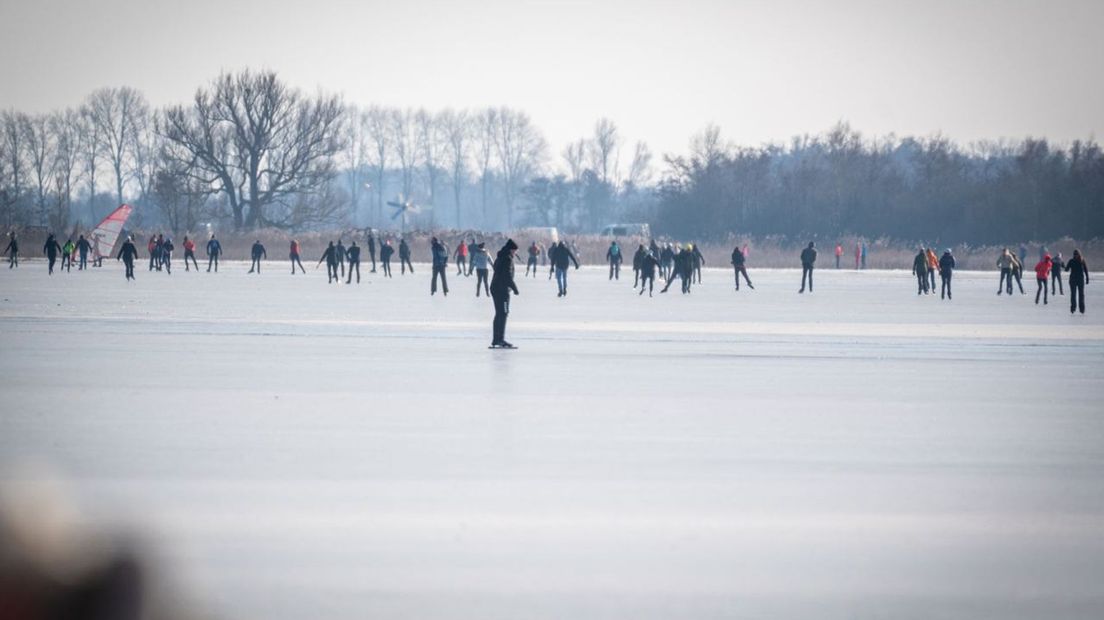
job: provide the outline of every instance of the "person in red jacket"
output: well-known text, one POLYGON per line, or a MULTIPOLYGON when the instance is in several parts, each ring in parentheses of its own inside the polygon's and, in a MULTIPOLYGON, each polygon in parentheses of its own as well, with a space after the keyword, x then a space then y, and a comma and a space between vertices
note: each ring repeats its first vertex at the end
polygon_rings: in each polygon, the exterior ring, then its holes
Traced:
POLYGON ((1035 266, 1038 287, 1035 300, 1036 306, 1039 302, 1040 294, 1042 294, 1044 306, 1048 303, 1047 300, 1048 282, 1050 273, 1052 266, 1052 257, 1047 253, 1035 266))
POLYGON ((194 252, 195 248, 195 242, 185 235, 183 243, 184 252, 184 259, 186 271, 189 271, 189 260, 190 258, 198 273, 199 269, 194 252))
POLYGON ((838 243, 835 249, 835 267, 837 270, 840 269, 840 263, 843 252, 842 245, 838 243))
POLYGON ((300 259, 300 246, 298 241, 294 239, 290 241, 290 252, 289 256, 291 263, 291 274, 294 275, 296 266, 297 264, 301 272, 305 274, 305 270, 300 259))

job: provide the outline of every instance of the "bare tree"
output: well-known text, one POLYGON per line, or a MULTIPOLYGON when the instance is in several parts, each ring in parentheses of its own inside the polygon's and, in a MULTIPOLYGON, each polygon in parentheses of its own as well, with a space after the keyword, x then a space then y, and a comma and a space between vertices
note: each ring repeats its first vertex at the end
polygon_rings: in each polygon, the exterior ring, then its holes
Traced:
POLYGON ((587 145, 587 153, 590 167, 598 176, 600 180, 615 189, 618 182, 618 157, 621 139, 615 124, 607 118, 601 118, 596 122, 593 135, 587 145))
POLYGON ((328 183, 336 175, 335 158, 343 147, 345 108, 339 97, 320 94, 311 99, 283 84, 274 73, 244 71, 235 75, 226 73, 217 78, 209 89, 199 89, 190 108, 175 106, 166 110, 159 132, 170 143, 164 152, 175 164, 182 164, 195 179, 215 185, 230 205, 237 228, 271 226, 284 228, 301 226, 307 222, 332 219, 333 214, 329 207, 312 212, 305 210, 300 195, 329 192, 328 183))
POLYGON ((95 204, 96 198, 96 182, 101 154, 102 143, 98 124, 94 120, 91 108, 86 104, 80 108, 78 120, 79 148, 83 175, 88 183, 88 206, 90 222, 96 223, 98 215, 95 204))
POLYGON ((385 201, 385 187, 386 173, 391 161, 391 145, 390 118, 391 112, 379 106, 373 106, 361 117, 365 124, 365 130, 370 138, 371 146, 367 158, 375 176, 376 202, 376 214, 375 221, 377 225, 383 223, 383 205, 385 201))
POLYGON ((79 173, 81 152, 81 133, 79 112, 71 108, 52 114, 49 120, 50 130, 55 138, 55 149, 54 178, 56 197, 55 207, 50 224, 56 231, 67 226, 72 210, 72 200, 73 186, 79 173))
POLYGON ((436 204, 436 191, 441 170, 439 166, 443 153, 447 147, 447 141, 440 127, 437 116, 423 109, 419 109, 415 116, 417 128, 418 143, 427 184, 428 204, 430 208, 431 228, 435 222, 436 204))
POLYGON ((98 89, 89 96, 87 104, 91 120, 96 126, 102 152, 112 167, 115 177, 116 201, 119 205, 124 202, 124 187, 133 164, 133 149, 137 139, 136 134, 147 121, 149 107, 143 95, 138 90, 128 87, 98 89))
POLYGON ((0 188, 0 198, 6 225, 10 228, 18 218, 24 191, 24 186, 26 169, 24 132, 22 128, 24 122, 25 114, 12 111, 5 111, 0 119, 0 129, 2 136, 6 172, 3 184, 0 188))
POLYGON ((155 177, 161 163, 162 144, 163 140, 156 130, 157 125, 160 121, 160 112, 156 110, 153 114, 145 115, 138 120, 139 124, 132 137, 131 151, 132 155, 132 176, 137 184, 139 193, 137 202, 144 205, 152 194, 155 177))
POLYGON ((461 228, 461 197, 463 188, 467 182, 467 167, 470 147, 469 139, 471 132, 471 119, 466 111, 456 111, 449 109, 441 113, 439 120, 447 142, 447 147, 444 152, 444 162, 449 172, 456 212, 456 229, 461 228))
POLYGON ((48 193, 53 181, 55 158, 55 150, 53 134, 49 130, 48 118, 44 115, 27 116, 23 115, 20 120, 20 128, 22 132, 34 185, 35 210, 37 222, 41 225, 47 224, 49 219, 47 204, 48 193))
POLYGON ((635 145, 632 161, 630 165, 627 182, 628 185, 635 189, 646 185, 650 183, 652 174, 651 163, 653 156, 646 143, 642 141, 638 141, 635 145))
POLYGON ((498 112, 492 108, 487 108, 478 114, 475 125, 476 133, 476 156, 480 175, 482 224, 485 229, 489 224, 487 209, 489 188, 493 166, 495 162, 497 129, 499 121, 498 112))
POLYGON ((547 144, 542 136, 524 112, 503 108, 498 111, 499 120, 495 137, 496 152, 501 163, 508 230, 513 228, 513 214, 521 189, 544 162, 547 150, 547 144))
POLYGON ((346 126, 347 135, 345 139, 342 161, 346 169, 346 173, 349 189, 349 198, 350 212, 353 222, 357 220, 361 199, 367 181, 368 153, 370 149, 366 115, 351 106, 348 111, 349 122, 346 126))
POLYGON ((716 164, 723 156, 727 150, 721 139, 721 131, 719 126, 710 123, 698 133, 691 137, 691 158, 694 165, 704 168, 716 164))
POLYGON ((415 118, 415 113, 409 109, 403 110, 393 110, 390 116, 390 126, 391 142, 401 173, 401 194, 404 201, 411 200, 413 192, 414 176, 415 171, 420 164, 419 138, 415 118))

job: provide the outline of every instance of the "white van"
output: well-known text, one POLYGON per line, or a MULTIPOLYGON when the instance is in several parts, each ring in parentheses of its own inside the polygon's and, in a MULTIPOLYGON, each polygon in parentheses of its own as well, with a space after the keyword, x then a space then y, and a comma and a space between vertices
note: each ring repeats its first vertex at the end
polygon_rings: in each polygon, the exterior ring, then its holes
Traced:
POLYGON ((650 225, 646 223, 633 223, 631 224, 615 224, 607 226, 601 230, 600 235, 604 237, 638 237, 644 239, 651 239, 650 225))

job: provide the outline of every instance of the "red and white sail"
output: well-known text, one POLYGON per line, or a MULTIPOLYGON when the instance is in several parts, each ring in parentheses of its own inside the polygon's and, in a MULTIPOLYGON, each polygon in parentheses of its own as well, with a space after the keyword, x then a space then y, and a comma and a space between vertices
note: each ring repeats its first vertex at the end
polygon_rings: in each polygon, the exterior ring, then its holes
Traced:
POLYGON ((132 207, 126 204, 122 204, 99 223, 90 233, 93 259, 97 260, 103 257, 109 257, 113 255, 117 243, 124 226, 132 211, 132 207))

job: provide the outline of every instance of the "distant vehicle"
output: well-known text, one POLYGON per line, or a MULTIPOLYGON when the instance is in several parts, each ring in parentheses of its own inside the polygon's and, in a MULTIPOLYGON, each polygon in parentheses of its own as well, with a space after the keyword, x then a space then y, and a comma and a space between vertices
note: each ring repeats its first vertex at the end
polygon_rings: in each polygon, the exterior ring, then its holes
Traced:
POLYGON ((516 239, 526 241, 536 241, 548 243, 558 243, 560 239, 557 227, 528 227, 519 229, 516 231, 516 239))
POLYGON ((646 223, 631 223, 629 224, 615 224, 607 226, 601 231, 600 236, 607 237, 638 237, 646 239, 651 239, 650 225, 646 223))

